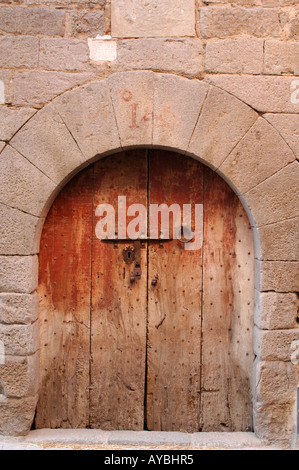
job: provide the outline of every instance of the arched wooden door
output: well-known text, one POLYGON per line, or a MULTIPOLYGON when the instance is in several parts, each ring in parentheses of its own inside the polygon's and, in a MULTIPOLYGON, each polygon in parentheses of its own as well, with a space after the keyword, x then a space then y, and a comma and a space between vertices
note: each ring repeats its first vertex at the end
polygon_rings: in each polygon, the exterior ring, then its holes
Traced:
MULTIPOLYGON (((252 234, 246 214, 238 198, 218 175, 195 160, 173 153, 157 150, 137 150, 124 152, 101 160, 81 172, 63 189, 50 210, 44 226, 41 243, 39 288, 40 308, 40 397, 36 412, 35 428, 86 428, 177 431, 243 431, 252 429, 250 378, 254 358, 252 349, 254 251, 252 234), (203 205, 202 231, 203 243, 199 250, 186 250, 185 245, 170 233, 168 240, 149 239, 139 242, 130 240, 100 241, 95 234, 99 219, 95 209, 101 204, 109 204, 115 208, 116 234, 122 230, 121 222, 123 207, 118 208, 119 196, 126 197, 126 207, 137 203, 145 206, 148 214, 152 204, 203 205)), ((128 222, 135 219, 131 213, 128 222)))

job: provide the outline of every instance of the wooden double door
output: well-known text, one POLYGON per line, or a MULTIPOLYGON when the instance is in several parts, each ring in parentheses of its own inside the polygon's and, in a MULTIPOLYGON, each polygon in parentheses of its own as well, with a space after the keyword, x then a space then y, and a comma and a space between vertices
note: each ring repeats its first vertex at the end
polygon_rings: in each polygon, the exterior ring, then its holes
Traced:
POLYGON ((107 430, 218 431, 243 431, 252 429, 250 378, 253 362, 252 339, 253 317, 253 285, 254 253, 252 232, 245 212, 236 195, 216 173, 191 158, 160 150, 136 150, 121 153, 98 161, 77 175, 59 194, 46 219, 41 240, 39 283, 40 315, 40 393, 35 422, 36 428, 98 428, 107 430), (170 235, 168 240, 150 239, 139 244, 130 240, 102 241, 96 237, 97 206, 110 203, 115 209, 116 223, 114 231, 118 234, 119 196, 126 197, 127 206, 138 203, 149 209, 151 204, 203 205, 202 236, 204 241, 198 250, 187 250, 183 242, 170 235))

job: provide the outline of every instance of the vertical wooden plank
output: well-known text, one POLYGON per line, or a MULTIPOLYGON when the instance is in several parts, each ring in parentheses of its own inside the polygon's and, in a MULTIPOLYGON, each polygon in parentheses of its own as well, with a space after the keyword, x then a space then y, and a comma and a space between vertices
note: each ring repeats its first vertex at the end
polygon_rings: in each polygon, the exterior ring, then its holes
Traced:
MULTIPOLYGON (((161 247, 159 243, 151 242, 149 249, 148 324, 147 379, 147 430, 153 430, 194 432, 199 431, 200 421, 200 376, 201 342, 202 272, 202 249, 195 251, 184 251, 184 245, 177 240, 165 243, 161 247), (151 280, 158 278, 157 286, 151 286, 151 280)), ((170 204, 177 203, 183 208, 183 204, 203 204, 203 168, 198 162, 179 155, 162 151, 150 151, 149 187, 149 203, 154 204, 170 204)))
MULTIPOLYGON (((126 265, 123 258, 123 249, 130 246, 133 248, 133 243, 105 243, 94 237, 93 242, 91 348, 91 390, 90 403, 91 409, 90 424, 92 428, 123 430, 144 430, 144 397, 145 375, 146 333, 146 297, 147 275, 147 247, 141 249, 141 265, 142 271, 141 280, 130 283, 130 275, 134 269, 134 264, 126 265)), ((94 212, 98 204, 109 203, 115 208, 117 217, 118 196, 127 196, 127 206, 136 202, 147 206, 147 155, 145 150, 117 154, 95 164, 94 212)), ((95 220, 93 231, 95 231, 95 220)))
POLYGON ((204 254, 203 289, 203 336, 202 355, 203 359, 202 378, 202 431, 247 431, 252 429, 252 413, 250 379, 253 363, 253 346, 252 336, 253 332, 254 266, 254 249, 252 231, 245 211, 238 198, 223 180, 213 172, 206 168, 205 173, 204 214, 204 254))
POLYGON ((72 180, 61 192, 51 208, 43 229, 39 259, 39 286, 38 291, 40 302, 40 396, 36 413, 36 428, 70 428, 87 427, 89 422, 89 367, 90 333, 90 283, 91 261, 92 205, 92 168, 88 168, 72 180))

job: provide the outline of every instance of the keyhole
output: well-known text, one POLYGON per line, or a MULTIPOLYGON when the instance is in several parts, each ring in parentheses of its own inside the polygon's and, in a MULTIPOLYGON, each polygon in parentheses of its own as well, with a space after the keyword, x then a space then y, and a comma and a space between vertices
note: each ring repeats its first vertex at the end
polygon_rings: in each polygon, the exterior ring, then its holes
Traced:
POLYGON ((128 255, 129 260, 131 257, 131 252, 129 250, 128 255))

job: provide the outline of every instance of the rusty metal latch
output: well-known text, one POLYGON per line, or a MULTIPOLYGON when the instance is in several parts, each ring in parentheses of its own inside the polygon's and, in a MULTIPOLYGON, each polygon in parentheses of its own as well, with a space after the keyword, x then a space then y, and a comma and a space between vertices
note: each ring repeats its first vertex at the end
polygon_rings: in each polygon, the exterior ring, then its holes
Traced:
MULTIPOLYGON (((151 241, 158 242, 162 245, 167 242, 173 241, 173 239, 165 239, 161 238, 157 239, 143 238, 145 239, 130 240, 132 239, 104 239, 100 241, 108 243, 113 243, 116 247, 118 243, 133 243, 134 248, 130 247, 125 248, 122 252, 124 262, 128 265, 135 263, 134 269, 130 276, 130 281, 132 284, 136 280, 140 280, 142 275, 141 262, 141 247, 144 247, 144 244, 151 241)), ((156 281, 151 285, 156 285, 157 283, 156 281)))

